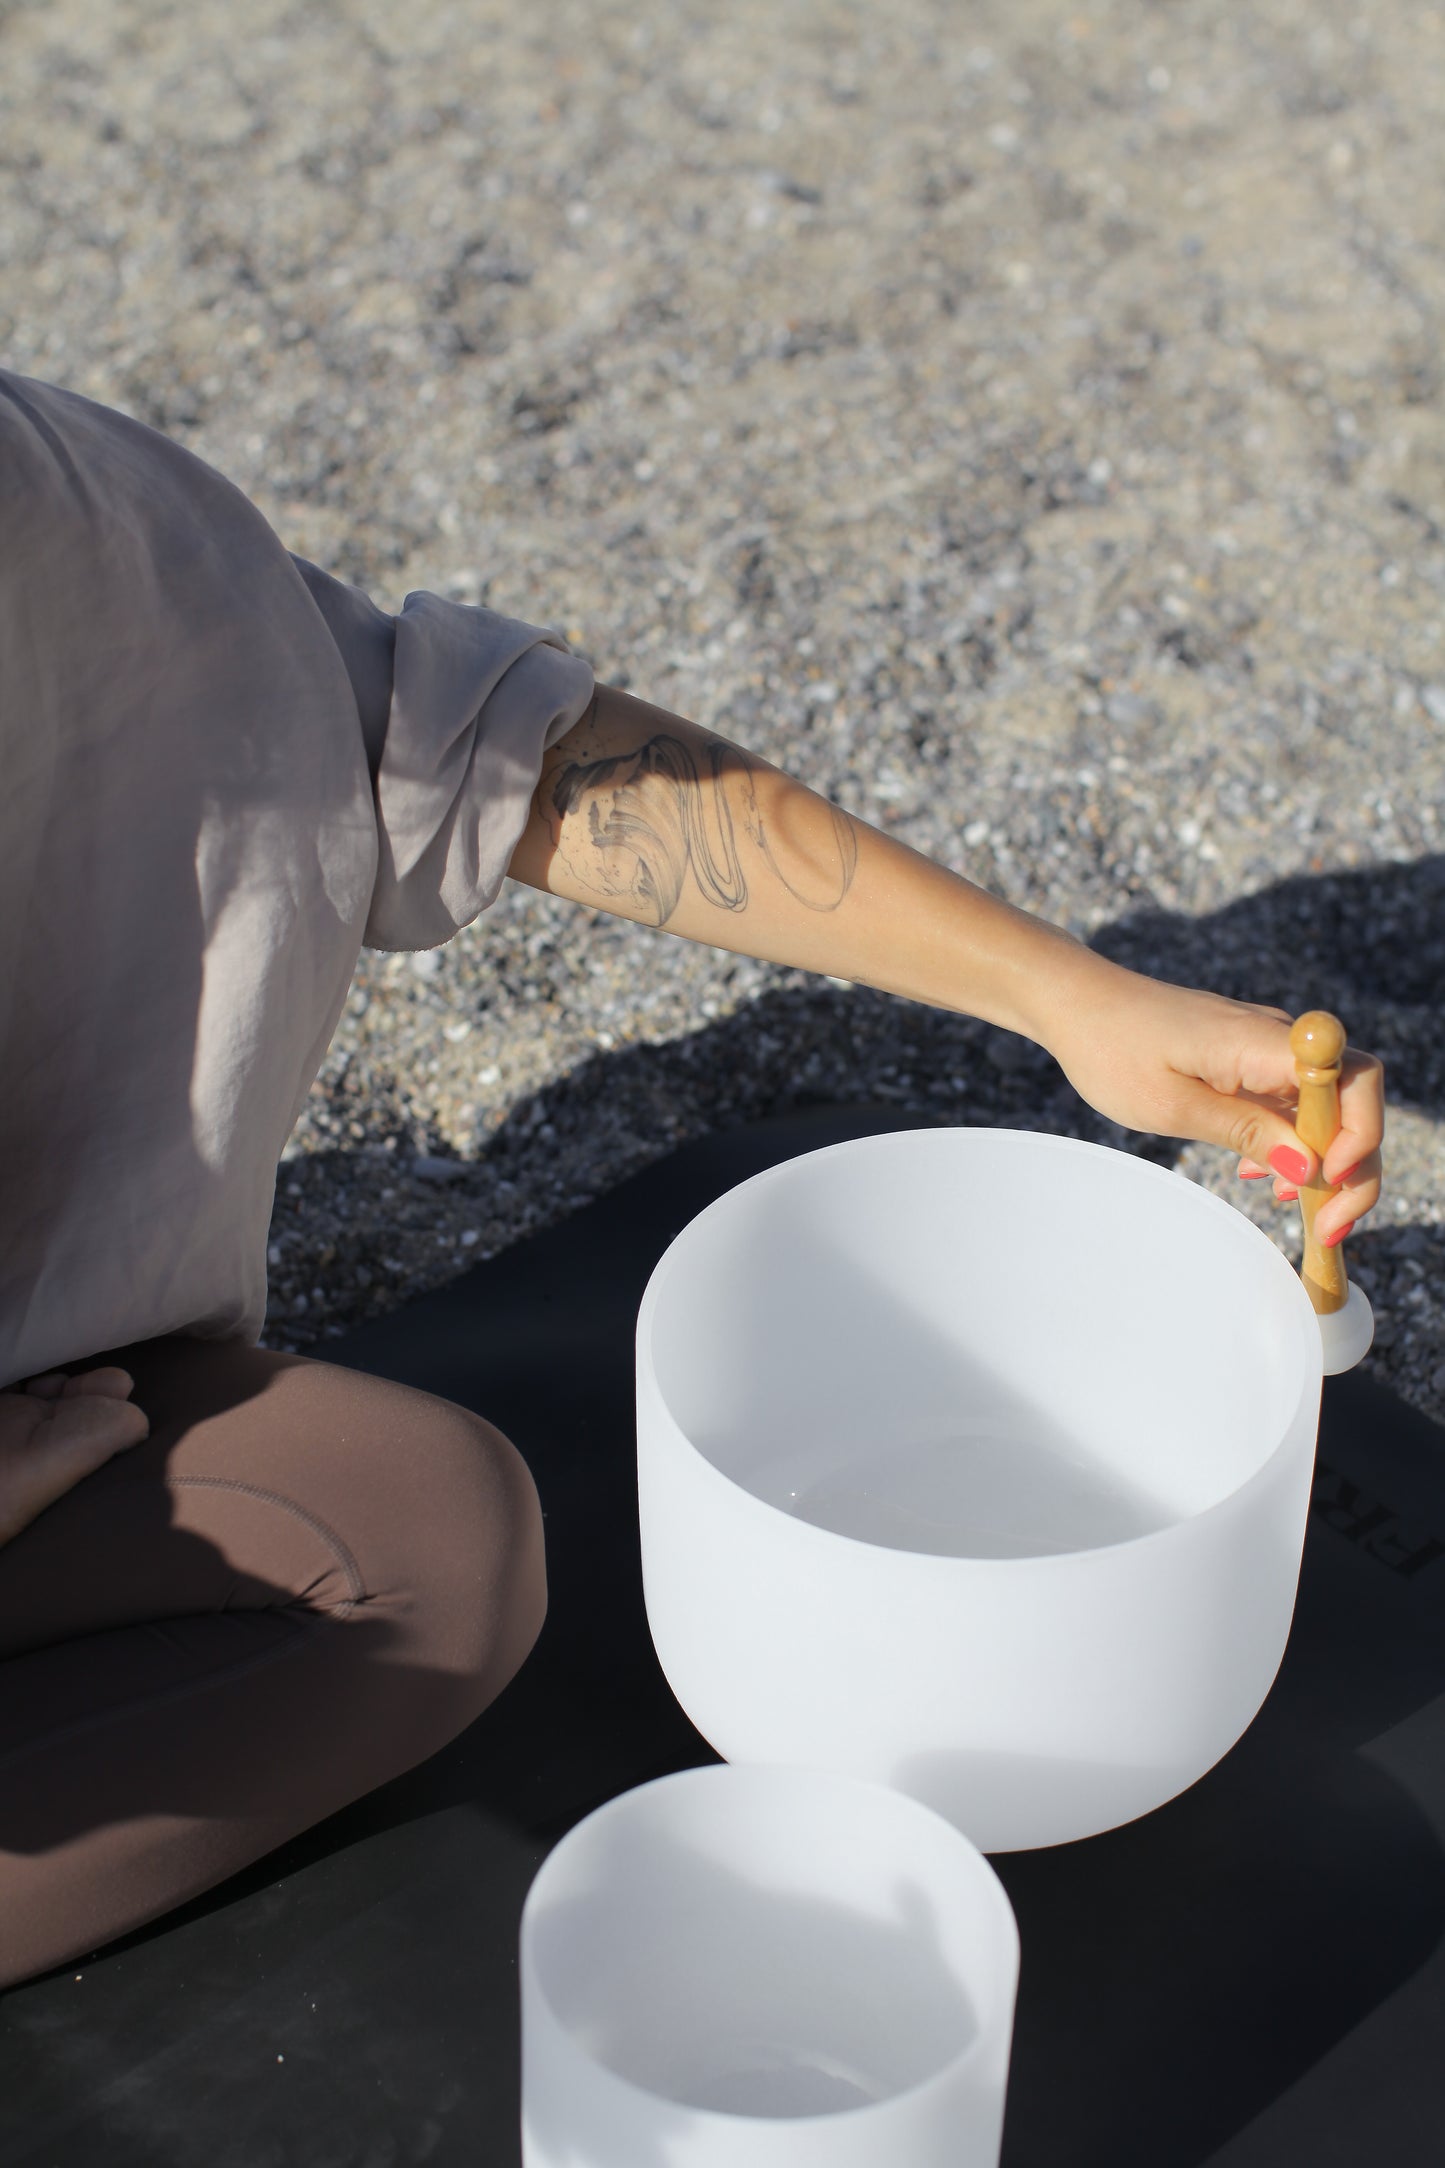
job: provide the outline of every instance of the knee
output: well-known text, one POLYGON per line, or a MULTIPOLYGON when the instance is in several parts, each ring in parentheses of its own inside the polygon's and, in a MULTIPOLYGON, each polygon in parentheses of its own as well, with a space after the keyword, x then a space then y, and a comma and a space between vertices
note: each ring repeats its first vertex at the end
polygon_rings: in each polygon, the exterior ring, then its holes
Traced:
POLYGON ((545 1618, 547 1595, 542 1513, 534 1481, 519 1452, 503 1434, 484 1419, 449 1402, 428 1400, 428 1421, 416 1425, 407 1457, 402 1517, 411 1564, 407 1573, 413 1662, 451 1682, 452 1730, 460 1729, 482 1711, 512 1679, 534 1646, 545 1618))
POLYGON ((449 1532, 447 1569, 436 1576, 460 1668, 474 1680, 479 1710, 511 1680, 534 1646, 546 1617, 547 1599, 544 1528, 540 1501, 530 1470, 513 1444, 485 1419, 457 1409, 458 1426, 454 1445, 457 1473, 449 1492, 456 1518, 449 1532))
POLYGON ((218 1529, 235 1567, 233 1492, 238 1475, 249 1498, 268 1497, 287 1531, 302 1522, 318 1543, 295 1543, 288 1573, 257 1553, 258 1599, 326 1610, 338 1629, 317 1645, 317 1661, 330 1666, 333 1707, 393 1739, 390 1753, 419 1760, 467 1726, 514 1677, 538 1637, 547 1607, 542 1518, 535 1486, 520 1454, 495 1426, 458 1404, 412 1387, 311 1358, 255 1349, 211 1351, 199 1343, 170 1352, 159 1377, 145 1379, 157 1396, 167 1475, 196 1517, 225 1508, 230 1521, 218 1529), (166 1386, 181 1410, 167 1426, 166 1386), (318 1603, 318 1577, 326 1562, 327 1600, 318 1603))
POLYGON ((412 1760, 436 1750, 477 1717, 518 1672, 542 1630, 547 1596, 541 1507, 531 1475, 515 1447, 494 1425, 463 1407, 418 1389, 309 1360, 288 1369, 274 1414, 289 1437, 308 1439, 313 1485, 304 1501, 345 1540, 361 1598, 334 1644, 338 1660, 348 1651, 377 1720, 405 1732, 412 1760))

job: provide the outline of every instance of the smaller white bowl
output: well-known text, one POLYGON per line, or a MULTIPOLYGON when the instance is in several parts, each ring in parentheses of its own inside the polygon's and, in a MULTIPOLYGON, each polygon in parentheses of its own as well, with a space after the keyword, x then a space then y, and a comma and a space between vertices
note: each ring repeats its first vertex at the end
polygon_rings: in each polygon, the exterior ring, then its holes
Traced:
POLYGON ((807 1771, 709 1766, 662 1779, 610 1801, 565 1836, 540 1869, 524 1907, 520 1947, 523 2035, 523 2155, 525 2168, 955 2168, 994 2168, 998 2158, 1018 1967, 1018 1937, 1010 1905, 990 1866, 955 1829, 913 1801, 881 1787, 807 1771))

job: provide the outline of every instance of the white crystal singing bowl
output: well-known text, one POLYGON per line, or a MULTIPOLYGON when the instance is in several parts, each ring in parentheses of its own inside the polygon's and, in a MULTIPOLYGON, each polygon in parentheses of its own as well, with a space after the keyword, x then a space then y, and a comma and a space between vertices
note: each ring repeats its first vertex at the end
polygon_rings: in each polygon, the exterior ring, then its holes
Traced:
POLYGON ((666 1777, 609 1801, 570 1832, 543 1863, 524 1907, 520 1938, 524 2168, 994 2168, 998 2158, 1018 1965, 1018 1931, 995 1873, 958 1831, 895 1791, 814 1770, 709 1766, 666 1777))
POLYGON ((728 1761, 814 1766, 881 1780, 935 1807, 986 1851, 1078 1840, 1151 1811, 1199 1779, 1238 1739, 1262 1704, 1281 1661, 1292 1616, 1311 1480, 1322 1373, 1321 1334, 1306 1292, 1284 1257, 1234 1208, 1186 1179, 1117 1151, 1029 1132, 953 1128, 877 1136, 807 1154, 753 1178, 716 1201, 678 1235, 653 1272, 638 1316, 637 1355, 640 1526, 647 1611, 658 1656, 679 1702, 728 1761))

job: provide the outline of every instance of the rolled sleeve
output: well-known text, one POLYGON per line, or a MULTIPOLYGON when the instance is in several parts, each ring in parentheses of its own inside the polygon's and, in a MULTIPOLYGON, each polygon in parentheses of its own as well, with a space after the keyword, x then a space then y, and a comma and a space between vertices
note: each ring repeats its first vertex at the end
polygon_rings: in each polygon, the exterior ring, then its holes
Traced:
POLYGON ((319 575, 307 579, 351 670, 373 775, 379 849, 376 880, 363 944, 382 950, 414 950, 441 945, 494 901, 526 822, 545 752, 581 718, 594 694, 593 670, 556 632, 420 591, 407 596, 399 616, 390 620, 350 589, 351 602, 317 591, 319 575), (377 618, 390 630, 390 694, 383 735, 377 731, 378 672, 384 668, 377 618))

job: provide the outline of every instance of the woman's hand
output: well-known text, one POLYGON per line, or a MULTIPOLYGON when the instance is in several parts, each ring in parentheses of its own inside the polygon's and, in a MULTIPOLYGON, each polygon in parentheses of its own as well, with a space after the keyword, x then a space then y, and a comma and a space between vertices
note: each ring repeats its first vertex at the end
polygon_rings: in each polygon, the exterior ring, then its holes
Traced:
MULTIPOLYGON (((1055 1014, 1046 1042, 1077 1091, 1101 1113, 1133 1129, 1215 1143, 1241 1155, 1240 1176, 1250 1179, 1275 1175, 1275 1195, 1286 1200, 1315 1177, 1321 1163, 1296 1135, 1292 1121, 1298 1094, 1286 1012, 1160 983, 1092 957, 1078 994, 1055 1014)), ((1321 1242, 1338 1241, 1379 1199, 1384 1107, 1382 1066, 1375 1056, 1347 1047, 1340 1076, 1341 1129, 1324 1156, 1323 1179, 1338 1189, 1320 1208, 1315 1225, 1321 1242)))
POLYGON ((32 1379, 22 1388, 0 1392, 0 1544, 7 1542, 72 1487, 119 1452, 149 1436, 149 1418, 129 1400, 134 1380, 119 1367, 102 1367, 74 1377, 55 1371, 32 1379))

